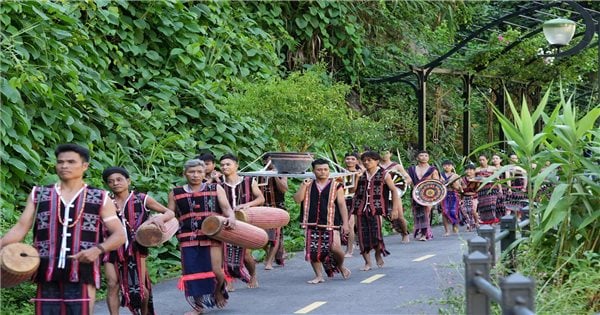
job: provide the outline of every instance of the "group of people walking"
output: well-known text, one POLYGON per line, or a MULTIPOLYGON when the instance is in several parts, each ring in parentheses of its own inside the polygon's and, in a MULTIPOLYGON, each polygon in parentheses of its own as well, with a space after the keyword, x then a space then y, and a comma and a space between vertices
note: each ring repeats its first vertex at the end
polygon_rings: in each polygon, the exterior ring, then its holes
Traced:
MULTIPOLYGON (((214 307, 224 307, 234 286, 234 278, 245 282, 249 288, 258 288, 255 260, 250 250, 210 238, 202 233, 201 224, 208 216, 219 215, 225 217, 225 229, 236 229, 235 211, 258 206, 285 208, 285 196, 288 186, 287 177, 254 177, 238 175, 238 158, 230 153, 219 158, 220 171, 215 170, 216 158, 209 152, 185 161, 182 171, 187 184, 173 188, 168 195, 168 204, 164 206, 148 195, 131 190, 130 173, 124 168, 116 166, 105 169, 102 178, 110 192, 87 185, 83 178, 89 164, 89 151, 76 144, 63 144, 55 149, 58 184, 33 187, 22 215, 15 226, 0 239, 0 247, 22 241, 33 225, 34 233, 33 244, 42 260, 34 280, 39 285, 35 298, 36 314, 87 314, 93 311, 96 290, 100 285, 100 267, 103 263, 108 286, 107 303, 111 314, 118 314, 120 306, 128 307, 133 314, 154 314, 151 285, 146 266, 147 248, 136 242, 135 235, 140 225, 150 222, 165 230, 165 223, 174 218, 180 222, 176 235, 181 253, 182 275, 178 285, 193 309, 189 314, 197 314, 214 307), (150 216, 151 210, 162 215, 150 216)), ((395 177, 401 176, 404 185, 415 185, 426 179, 440 180, 448 186, 448 193, 441 205, 447 234, 449 224, 457 231, 457 226, 463 221, 470 230, 482 223, 495 223, 500 215, 498 197, 509 191, 523 193, 524 183, 516 181, 512 186, 501 186, 491 183, 480 189, 481 176, 490 176, 499 166, 488 166, 485 156, 480 157, 480 168, 466 165, 464 178, 454 174, 452 162, 443 162, 443 173, 429 163, 429 154, 425 151, 418 152, 416 164, 405 170, 401 164, 391 162, 389 150, 381 153, 373 151, 346 154, 344 177, 331 177, 329 160, 317 159, 312 162, 313 179, 305 179, 292 197, 300 206, 300 224, 305 230, 305 258, 312 266, 315 276, 308 284, 319 284, 338 272, 346 280, 352 273, 344 264, 344 258, 351 257, 356 242, 364 261, 363 272, 372 269, 371 250, 377 267, 383 267, 387 254, 381 229, 386 218, 402 236, 402 242, 409 242, 409 233, 395 177)), ((412 201, 413 237, 423 241, 431 239, 431 208, 412 201)), ((273 270, 273 264, 284 265, 283 228, 268 230, 269 241, 265 249, 265 270, 273 270)), ((263 161, 267 168, 273 169, 266 154, 263 161)), ((509 172, 504 178, 509 179, 516 175, 509 172)))

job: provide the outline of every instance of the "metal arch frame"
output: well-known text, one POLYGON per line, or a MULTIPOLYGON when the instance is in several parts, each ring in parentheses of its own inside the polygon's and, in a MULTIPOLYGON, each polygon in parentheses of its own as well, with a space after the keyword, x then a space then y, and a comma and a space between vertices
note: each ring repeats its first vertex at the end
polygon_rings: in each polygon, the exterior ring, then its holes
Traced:
MULTIPOLYGON (((513 18, 539 10, 560 6, 565 3, 575 9, 581 16, 584 21, 586 28, 584 35, 579 43, 567 50, 551 55, 543 55, 549 57, 562 57, 574 55, 587 47, 590 43, 596 31, 600 38, 600 23, 596 24, 587 10, 573 0, 568 0, 564 1, 555 1, 548 3, 538 3, 506 15, 489 23, 472 33, 446 53, 423 66, 411 66, 411 70, 394 76, 379 78, 369 78, 365 80, 369 83, 393 83, 398 82, 409 84, 415 92, 418 102, 418 145, 420 150, 424 150, 426 146, 426 84, 429 76, 435 68, 439 66, 448 58, 459 50, 466 46, 470 41, 489 29, 513 18), (416 84, 404 78, 415 74, 417 84, 416 84)), ((463 153, 466 157, 470 152, 470 114, 468 110, 470 100, 472 77, 466 80, 463 76, 464 89, 462 94, 465 96, 463 120, 463 153)), ((510 50, 526 39, 541 32, 541 28, 523 36, 513 43, 503 49, 501 54, 510 50)), ((598 59, 600 65, 600 39, 598 43, 599 48, 598 59)), ((598 71, 598 85, 600 85, 600 71, 598 71)), ((481 68, 477 72, 486 68, 481 68)))

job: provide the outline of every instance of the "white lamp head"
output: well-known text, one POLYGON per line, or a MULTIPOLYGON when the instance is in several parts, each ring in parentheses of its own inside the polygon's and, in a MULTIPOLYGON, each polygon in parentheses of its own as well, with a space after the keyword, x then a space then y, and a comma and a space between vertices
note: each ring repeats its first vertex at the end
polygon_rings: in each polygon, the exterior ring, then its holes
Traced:
POLYGON ((573 37, 575 32, 576 26, 576 22, 566 19, 562 18, 558 18, 547 21, 543 24, 543 32, 545 36, 547 41, 553 46, 566 46, 570 41, 573 37))

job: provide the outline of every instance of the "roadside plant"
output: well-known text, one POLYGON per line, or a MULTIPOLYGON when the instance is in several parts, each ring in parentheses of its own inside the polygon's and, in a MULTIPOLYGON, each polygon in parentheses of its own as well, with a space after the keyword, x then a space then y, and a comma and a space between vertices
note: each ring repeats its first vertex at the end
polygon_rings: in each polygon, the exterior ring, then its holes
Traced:
POLYGON ((543 112, 549 100, 550 87, 540 103, 531 114, 527 103, 523 102, 519 112, 509 97, 509 107, 513 116, 513 122, 496 109, 496 114, 507 137, 509 146, 519 157, 522 166, 528 173, 528 189, 532 218, 532 240, 534 248, 547 253, 548 263, 557 268, 564 263, 565 259, 573 254, 580 259, 585 251, 598 251, 600 234, 600 184, 598 176, 600 172, 598 147, 600 135, 597 125, 600 114, 600 106, 595 106, 585 113, 578 114, 577 108, 572 102, 573 96, 566 98, 562 91, 558 102, 549 116, 543 112), (540 119, 543 124, 543 131, 535 133, 535 126, 540 119))

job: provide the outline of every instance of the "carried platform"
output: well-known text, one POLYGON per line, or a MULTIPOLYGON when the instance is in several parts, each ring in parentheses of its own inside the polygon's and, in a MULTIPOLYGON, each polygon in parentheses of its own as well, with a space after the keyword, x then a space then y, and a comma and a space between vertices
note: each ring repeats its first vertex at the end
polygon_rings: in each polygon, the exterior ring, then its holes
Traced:
MULTIPOLYGON (((310 172, 300 173, 279 173, 275 171, 252 171, 248 172, 238 172, 238 175, 242 176, 263 177, 281 177, 292 178, 305 179, 307 178, 314 179, 315 177, 314 173, 310 172)), ((333 172, 329 174, 329 178, 335 178, 351 176, 357 174, 357 172, 333 172)))

